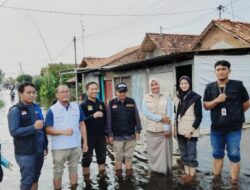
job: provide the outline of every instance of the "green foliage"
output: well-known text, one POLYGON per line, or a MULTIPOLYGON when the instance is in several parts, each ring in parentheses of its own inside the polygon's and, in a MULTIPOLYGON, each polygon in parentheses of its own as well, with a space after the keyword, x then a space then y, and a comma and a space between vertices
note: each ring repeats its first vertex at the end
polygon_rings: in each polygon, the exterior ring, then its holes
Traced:
POLYGON ((41 101, 40 92, 39 94, 42 85, 43 83, 43 78, 41 76, 37 76, 33 78, 33 81, 32 81, 36 88, 37 94, 37 101, 40 102, 41 101))
POLYGON ((19 75, 16 79, 16 81, 18 81, 19 83, 26 82, 24 81, 28 82, 32 82, 32 76, 28 74, 21 74, 23 75, 19 75))
MULTIPOLYGON (((57 64, 50 64, 49 67, 49 73, 55 77, 56 83, 56 85, 57 87, 60 82, 60 76, 59 72, 65 70, 69 70, 74 69, 74 65, 68 64, 64 64, 61 63, 57 64)), ((62 75, 62 83, 65 84, 67 80, 73 77, 75 75, 62 75)))
POLYGON ((1 99, 0 102, 0 110, 4 105, 4 103, 1 99))
POLYGON ((0 82, 1 84, 4 78, 5 74, 0 68, 0 82))
MULTIPOLYGON (((38 92, 38 101, 40 101, 44 106, 48 108, 52 103, 55 98, 55 92, 56 88, 60 83, 60 71, 73 69, 75 65, 71 65, 59 63, 60 64, 51 64, 50 63, 49 68, 42 68, 41 73, 42 76, 34 79, 33 82, 35 85, 38 92)), ((65 84, 67 80, 73 77, 75 75, 63 75, 61 79, 63 85, 64 84, 65 84)))
POLYGON ((54 76, 49 73, 47 73, 43 76, 41 85, 39 91, 39 96, 42 104, 47 108, 51 105, 52 105, 52 101, 56 98, 55 97, 56 81, 55 76, 54 76))

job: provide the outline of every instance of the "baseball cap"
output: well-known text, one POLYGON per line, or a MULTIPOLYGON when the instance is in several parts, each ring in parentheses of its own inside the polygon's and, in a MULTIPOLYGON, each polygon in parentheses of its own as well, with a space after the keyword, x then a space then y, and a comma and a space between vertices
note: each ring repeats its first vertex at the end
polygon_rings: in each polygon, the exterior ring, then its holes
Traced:
POLYGON ((116 90, 119 92, 127 92, 127 87, 126 83, 119 83, 118 85, 117 83, 116 90))

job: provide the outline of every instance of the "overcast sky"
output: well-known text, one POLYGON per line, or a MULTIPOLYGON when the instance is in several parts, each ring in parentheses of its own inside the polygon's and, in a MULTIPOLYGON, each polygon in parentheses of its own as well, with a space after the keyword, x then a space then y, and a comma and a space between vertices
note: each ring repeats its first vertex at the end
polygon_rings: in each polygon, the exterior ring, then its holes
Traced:
POLYGON ((40 73, 40 69, 52 61, 55 63, 61 62, 66 63, 74 63, 74 55, 73 36, 77 37, 77 61, 80 62, 83 56, 106 57, 128 47, 141 44, 146 32, 150 32, 159 33, 162 25, 164 33, 193 34, 199 34, 209 23, 213 19, 218 19, 219 13, 216 9, 220 4, 226 6, 225 10, 222 14, 222 18, 226 18, 248 22, 250 19, 250 0, 70 0, 0 0, 0 4, 5 3, 0 9, 0 68, 5 72, 7 76, 15 76, 20 74, 20 65, 22 65, 23 72, 34 75, 40 73))

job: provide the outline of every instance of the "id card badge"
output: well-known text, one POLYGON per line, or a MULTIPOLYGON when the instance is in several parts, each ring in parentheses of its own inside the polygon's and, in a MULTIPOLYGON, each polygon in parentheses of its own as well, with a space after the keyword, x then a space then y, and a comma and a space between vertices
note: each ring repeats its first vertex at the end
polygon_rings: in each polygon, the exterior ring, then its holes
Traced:
POLYGON ((227 112, 226 108, 222 108, 221 111, 221 115, 223 116, 227 116, 227 112))

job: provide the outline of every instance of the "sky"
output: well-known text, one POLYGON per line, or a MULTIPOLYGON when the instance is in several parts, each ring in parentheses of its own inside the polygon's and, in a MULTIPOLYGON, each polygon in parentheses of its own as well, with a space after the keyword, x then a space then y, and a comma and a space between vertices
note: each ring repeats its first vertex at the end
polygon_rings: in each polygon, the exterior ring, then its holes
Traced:
POLYGON ((219 19, 219 13, 217 7, 221 5, 225 6, 222 16, 223 19, 228 19, 246 22, 250 22, 250 0, 70 0, 0 0, 0 67, 6 75, 6 77, 15 77, 21 73, 35 75, 39 74, 42 67, 46 67, 50 63, 75 63, 73 37, 76 36, 76 45, 77 63, 79 64, 83 57, 107 57, 124 49, 132 46, 141 44, 144 38, 146 33, 160 33, 162 28, 162 33, 181 34, 195 34, 199 35, 206 26, 210 23, 212 19, 219 19))

